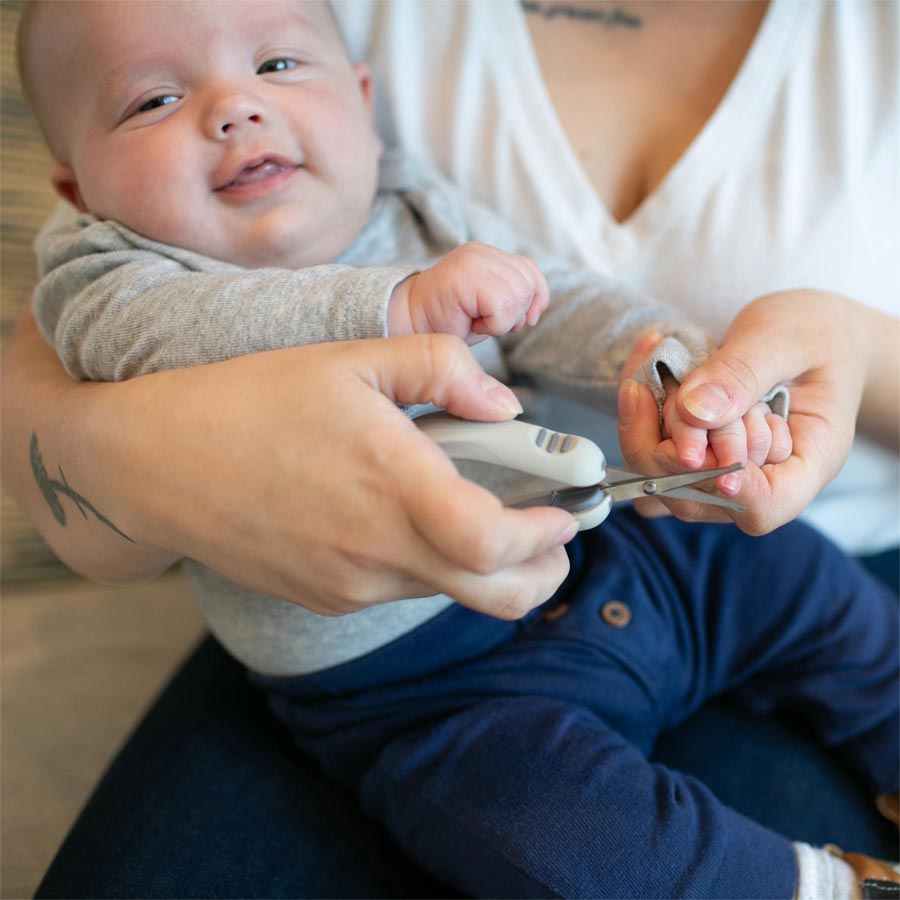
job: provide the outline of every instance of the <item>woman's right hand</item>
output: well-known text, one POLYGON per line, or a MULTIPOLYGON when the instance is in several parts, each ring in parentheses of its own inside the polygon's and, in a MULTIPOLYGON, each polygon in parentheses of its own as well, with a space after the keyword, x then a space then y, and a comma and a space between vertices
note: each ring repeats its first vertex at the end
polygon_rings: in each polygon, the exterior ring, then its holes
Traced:
POLYGON ((25 313, 4 357, 4 482, 63 561, 90 577, 118 581, 152 577, 183 555, 198 560, 248 588, 297 603, 323 615, 339 615, 394 598, 445 592, 465 605, 498 617, 517 618, 552 595, 569 568, 562 545, 576 533, 573 519, 564 511, 546 508, 510 511, 488 492, 459 476, 449 458, 393 404, 431 401, 462 417, 484 420, 510 419, 519 409, 509 389, 483 373, 462 342, 449 336, 423 336, 318 345, 246 356, 213 365, 154 374, 118 384, 75 383, 67 377, 25 313), (50 513, 27 461, 31 434, 37 435, 43 463, 51 477, 64 470, 66 483, 135 543, 91 516, 82 518, 71 500, 59 495, 68 512, 64 527, 50 513))

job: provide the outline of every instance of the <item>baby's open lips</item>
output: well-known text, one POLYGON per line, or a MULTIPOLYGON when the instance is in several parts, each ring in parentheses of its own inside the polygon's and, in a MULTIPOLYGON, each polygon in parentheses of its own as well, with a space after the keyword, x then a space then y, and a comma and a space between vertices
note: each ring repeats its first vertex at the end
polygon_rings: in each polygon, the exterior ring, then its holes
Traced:
POLYGON ((219 191, 244 187, 261 183, 284 172, 292 171, 299 167, 289 160, 275 155, 262 155, 246 161, 231 170, 229 174, 217 181, 214 190, 219 191))

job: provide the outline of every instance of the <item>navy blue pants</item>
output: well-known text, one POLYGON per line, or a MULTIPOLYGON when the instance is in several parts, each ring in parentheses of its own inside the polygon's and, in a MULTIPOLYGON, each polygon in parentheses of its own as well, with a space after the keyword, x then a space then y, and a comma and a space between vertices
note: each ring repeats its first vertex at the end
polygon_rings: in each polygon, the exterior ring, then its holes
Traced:
POLYGON ((468 895, 498 897, 792 897, 797 869, 789 841, 723 805, 700 781, 647 761, 657 738, 712 696, 728 694, 753 712, 777 711, 797 718, 857 772, 873 793, 898 790, 898 604, 891 592, 813 531, 796 523, 764 538, 749 538, 732 528, 643 519, 626 510, 572 543, 572 573, 552 601, 520 622, 507 624, 456 606, 390 645, 346 665, 302 678, 256 678, 298 742, 332 777, 358 791, 366 813, 383 821, 409 854, 440 879, 468 895))

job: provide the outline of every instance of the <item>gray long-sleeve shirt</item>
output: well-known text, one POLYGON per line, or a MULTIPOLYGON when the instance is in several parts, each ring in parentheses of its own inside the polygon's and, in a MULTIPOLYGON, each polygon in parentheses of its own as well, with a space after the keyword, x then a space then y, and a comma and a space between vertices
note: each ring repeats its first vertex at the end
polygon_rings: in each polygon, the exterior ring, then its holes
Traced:
MULTIPOLYGON (((389 153, 383 161, 379 191, 368 223, 351 247, 333 263, 301 270, 247 269, 148 239, 116 223, 87 216, 51 220, 34 244, 42 277, 33 301, 37 322, 73 377, 114 381, 157 370, 202 364, 247 353, 317 342, 385 336, 387 304, 395 284, 458 245, 475 240, 536 258, 548 279, 552 300, 539 325, 503 339, 507 372, 534 385, 609 409, 613 408, 618 372, 639 334, 652 328, 670 335, 640 372, 660 399, 659 366, 664 365, 679 379, 707 356, 710 346, 706 335, 686 322, 682 314, 648 300, 600 275, 537 254, 494 214, 467 201, 459 192, 419 171, 409 160, 389 153)), ((190 559, 183 564, 211 630, 231 653, 254 670, 267 674, 302 674, 342 663, 382 646, 440 612, 452 601, 444 596, 394 601, 339 618, 322 617, 292 603, 250 592, 190 559)), ((478 355, 484 359, 496 342, 479 344, 478 355)))

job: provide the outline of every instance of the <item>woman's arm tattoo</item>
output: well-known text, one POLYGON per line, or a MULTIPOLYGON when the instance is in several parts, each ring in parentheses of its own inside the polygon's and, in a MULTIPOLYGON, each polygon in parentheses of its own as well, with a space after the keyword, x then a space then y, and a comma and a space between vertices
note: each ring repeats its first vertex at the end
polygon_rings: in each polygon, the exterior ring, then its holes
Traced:
POLYGON ((38 486, 54 517, 60 525, 66 526, 66 513, 59 495, 67 497, 73 501, 85 520, 89 511, 99 521, 130 542, 135 543, 132 539, 101 513, 88 501, 70 487, 60 466, 58 479, 50 477, 43 462, 39 449, 36 434, 32 433, 30 445, 30 460, 33 473, 38 486))

